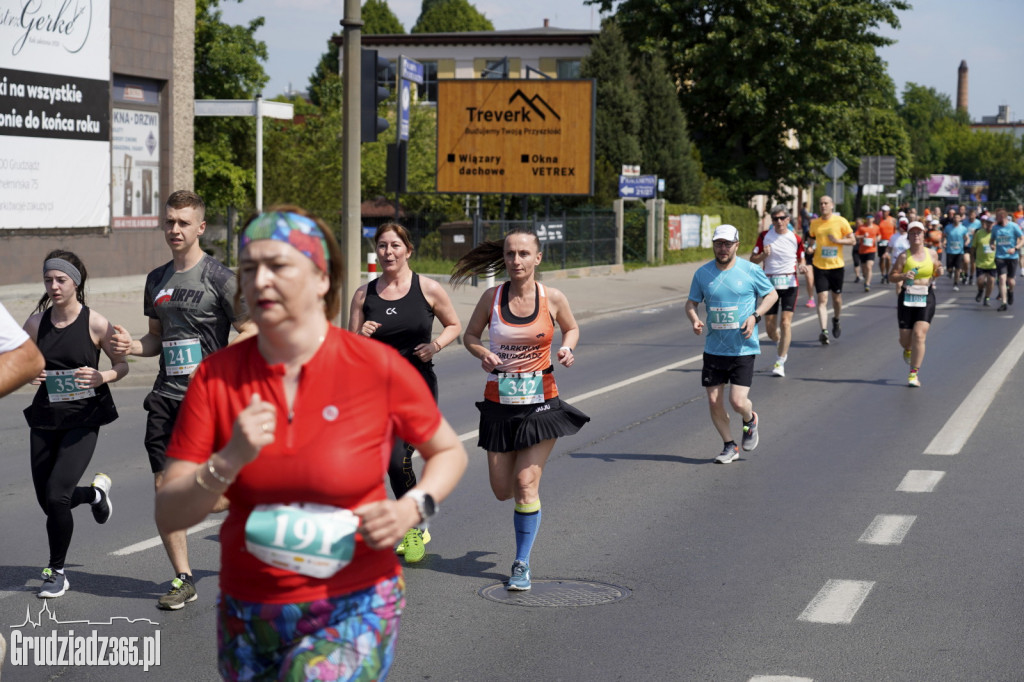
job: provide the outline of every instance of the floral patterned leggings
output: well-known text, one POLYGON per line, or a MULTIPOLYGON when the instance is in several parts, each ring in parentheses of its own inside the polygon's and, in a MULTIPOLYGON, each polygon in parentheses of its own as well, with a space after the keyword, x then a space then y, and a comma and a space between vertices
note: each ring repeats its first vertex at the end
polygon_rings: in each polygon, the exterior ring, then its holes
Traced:
POLYGON ((379 582, 368 589, 334 598, 294 604, 270 604, 242 601, 221 594, 218 606, 218 646, 220 675, 227 680, 277 680, 295 682, 310 680, 367 682, 386 679, 393 661, 400 617, 405 606, 404 579, 399 576, 379 582))

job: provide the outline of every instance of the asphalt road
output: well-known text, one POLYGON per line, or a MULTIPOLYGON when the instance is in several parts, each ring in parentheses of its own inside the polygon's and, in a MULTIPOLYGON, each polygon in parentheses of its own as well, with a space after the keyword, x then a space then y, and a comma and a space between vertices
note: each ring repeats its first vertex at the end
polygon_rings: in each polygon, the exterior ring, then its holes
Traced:
MULTIPOLYGON (((593 418, 578 435, 558 441, 542 481, 543 522, 530 565, 539 587, 614 585, 627 597, 601 605, 581 606, 571 592, 562 605, 536 606, 495 602, 479 595, 506 577, 514 554, 511 504, 495 502, 488 488, 484 455, 468 438, 472 464, 432 527, 427 559, 407 568, 408 601, 391 680, 1024 680, 1024 660, 1019 645, 1023 602, 1019 565, 1022 507, 1018 400, 1024 381, 1016 361, 1024 344, 1019 318, 975 306, 970 290, 953 295, 944 279, 919 389, 910 389, 896 338, 895 296, 882 289, 864 295, 850 283, 841 339, 821 348, 812 312, 800 306, 785 380, 768 375, 775 352, 766 346, 751 393, 761 420, 761 445, 729 466, 710 462, 721 448, 699 382, 701 340, 690 332, 679 300, 585 320, 575 368, 555 370, 562 395, 593 418)), ((32 494, 22 396, 0 402, 0 516, 3 520, 0 622, 9 641, 14 630, 39 637, 55 630, 160 638, 161 663, 144 675, 139 667, 75 668, 4 665, 4 679, 216 680, 214 610, 219 552, 215 525, 192 534, 190 546, 201 599, 178 613, 153 608, 172 575, 161 546, 139 547, 153 537, 151 475, 142 446, 144 388, 114 388, 121 419, 103 430, 92 468, 113 476, 114 518, 101 528, 81 509, 67 567, 72 590, 48 604, 59 623, 17 627, 44 605, 33 596, 47 555, 43 519, 32 494)), ((474 431, 483 373, 463 350, 438 355, 442 409, 460 435, 474 431)), ((521 602, 544 603, 540 588, 521 602)))

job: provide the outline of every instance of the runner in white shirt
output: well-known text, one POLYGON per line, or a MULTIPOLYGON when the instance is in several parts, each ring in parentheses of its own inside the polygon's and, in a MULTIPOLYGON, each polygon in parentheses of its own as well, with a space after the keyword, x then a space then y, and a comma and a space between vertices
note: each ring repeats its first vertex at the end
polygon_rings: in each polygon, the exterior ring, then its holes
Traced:
POLYGON ((773 367, 772 375, 785 377, 785 369, 791 337, 791 326, 799 291, 798 273, 805 273, 802 239, 788 228, 790 216, 787 206, 777 205, 770 212, 773 227, 760 234, 750 258, 751 263, 763 265, 766 274, 778 294, 778 299, 767 312, 764 319, 766 332, 769 338, 777 344, 777 359, 773 367))
POLYGON ((4 306, 0 302, 0 398, 32 380, 41 372, 45 365, 45 360, 29 336, 13 318, 4 306))

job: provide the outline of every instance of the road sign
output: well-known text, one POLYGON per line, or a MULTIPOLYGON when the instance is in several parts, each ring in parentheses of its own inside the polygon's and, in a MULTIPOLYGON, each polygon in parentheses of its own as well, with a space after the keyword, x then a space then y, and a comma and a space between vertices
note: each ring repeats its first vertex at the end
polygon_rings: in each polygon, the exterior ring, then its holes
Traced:
POLYGON ((371 239, 375 236, 377 228, 372 226, 368 226, 362 225, 362 235, 364 238, 371 239))
POLYGON ((623 164, 621 168, 621 175, 632 177, 638 177, 640 174, 641 168, 639 165, 635 165, 623 164))
POLYGON ((894 156, 862 156, 859 171, 858 184, 865 185, 891 185, 895 183, 896 160, 894 156))
POLYGON ((845 184, 842 182, 833 183, 832 181, 825 183, 826 187, 826 194, 833 198, 834 205, 839 205, 844 203, 845 199, 845 184))
POLYGON ((644 175, 635 177, 620 175, 619 182, 619 196, 626 198, 652 198, 656 196, 657 176, 653 175, 644 175))
POLYGON ((421 63, 403 56, 399 59, 400 68, 399 69, 399 75, 401 79, 413 82, 422 85, 424 81, 424 67, 421 63))
POLYGON ((544 224, 542 223, 537 226, 535 234, 541 243, 552 243, 564 241, 564 228, 562 223, 556 223, 544 224))
POLYGON ((398 140, 409 140, 409 135, 410 109, 411 103, 411 85, 410 81, 403 78, 400 83, 398 102, 398 140))
POLYGON ((823 169, 826 175, 829 179, 833 179, 843 176, 847 170, 847 167, 841 160, 834 156, 824 167, 823 169))

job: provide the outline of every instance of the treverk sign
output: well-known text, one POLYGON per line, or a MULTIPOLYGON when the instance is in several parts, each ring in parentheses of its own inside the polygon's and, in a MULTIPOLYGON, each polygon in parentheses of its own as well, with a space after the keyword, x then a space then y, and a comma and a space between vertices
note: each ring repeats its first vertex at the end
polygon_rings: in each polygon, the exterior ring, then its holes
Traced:
POLYGON ((438 82, 438 134, 437 191, 458 193, 567 194, 593 194, 594 81, 590 80, 518 80, 444 80, 438 82))

